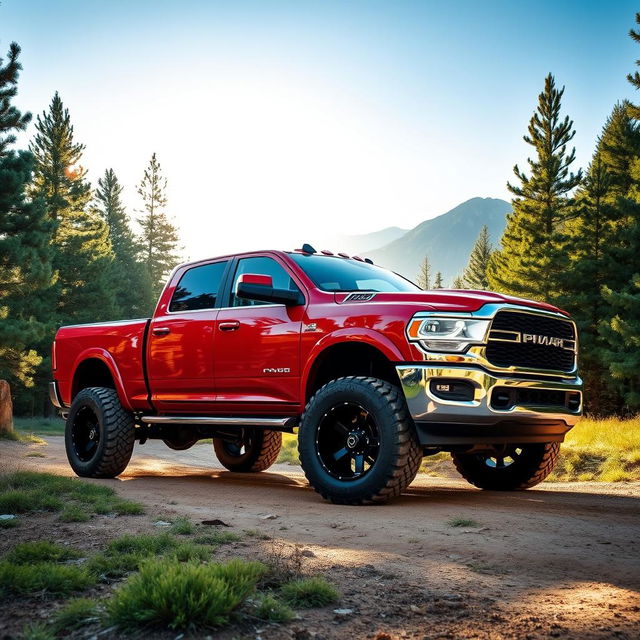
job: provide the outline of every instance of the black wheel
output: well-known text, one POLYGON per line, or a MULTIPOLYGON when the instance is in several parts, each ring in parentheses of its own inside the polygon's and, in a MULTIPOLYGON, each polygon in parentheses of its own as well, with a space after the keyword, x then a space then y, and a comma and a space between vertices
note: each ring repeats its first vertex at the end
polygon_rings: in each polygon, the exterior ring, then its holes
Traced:
POLYGON ((422 455, 403 395, 397 387, 379 379, 360 377, 345 377, 327 383, 309 401, 302 418, 298 439, 299 453, 302 467, 311 486, 326 499, 338 504, 364 504, 385 501, 400 494, 413 480, 419 468, 422 455))
POLYGON ((492 452, 469 454, 453 453, 452 457, 455 465, 460 474, 470 483, 482 489, 495 490, 523 490, 536 485, 544 480, 552 471, 558 458, 560 447, 559 443, 548 443, 544 444, 497 445, 492 452))
POLYGON ((239 431, 237 439, 232 440, 220 438, 213 438, 214 449, 218 459, 223 466, 230 471, 237 472, 258 472, 266 470, 276 462, 281 448, 282 440, 282 432, 254 428, 244 428, 239 431))
POLYGON ((76 474, 83 477, 110 478, 117 476, 125 469, 132 455, 135 438, 135 427, 133 415, 122 407, 116 391, 109 388, 94 387, 81 390, 74 399, 66 422, 65 435, 65 446, 69 463, 76 474))

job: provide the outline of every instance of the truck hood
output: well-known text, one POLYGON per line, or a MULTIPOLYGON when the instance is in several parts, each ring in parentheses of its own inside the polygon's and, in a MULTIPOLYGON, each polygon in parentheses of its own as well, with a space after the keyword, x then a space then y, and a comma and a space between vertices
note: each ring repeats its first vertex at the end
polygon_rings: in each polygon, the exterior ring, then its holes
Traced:
POLYGON ((490 304, 514 304, 543 310, 568 314, 564 311, 550 304, 487 291, 473 290, 440 289, 421 292, 399 292, 370 294, 366 292, 335 293, 335 301, 339 304, 415 304, 426 310, 460 312, 475 312, 485 305, 490 304))

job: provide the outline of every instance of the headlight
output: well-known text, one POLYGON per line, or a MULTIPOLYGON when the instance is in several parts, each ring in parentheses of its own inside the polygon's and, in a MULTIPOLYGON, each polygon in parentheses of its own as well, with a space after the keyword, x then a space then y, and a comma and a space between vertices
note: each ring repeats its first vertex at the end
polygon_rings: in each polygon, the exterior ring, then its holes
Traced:
POLYGON ((413 319, 408 326, 407 332, 410 341, 419 342, 426 350, 446 352, 462 352, 471 344, 481 344, 485 341, 485 337, 491 320, 464 318, 430 316, 430 317, 413 319))

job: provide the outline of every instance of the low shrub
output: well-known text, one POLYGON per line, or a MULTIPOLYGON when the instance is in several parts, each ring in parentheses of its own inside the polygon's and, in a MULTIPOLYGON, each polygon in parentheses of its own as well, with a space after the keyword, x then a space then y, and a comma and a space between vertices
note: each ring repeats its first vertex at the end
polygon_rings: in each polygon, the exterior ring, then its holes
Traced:
POLYGON ((179 517, 174 520, 170 528, 170 532, 179 535, 190 535, 194 533, 195 529, 195 525, 187 518, 183 517, 179 517))
POLYGON ((64 596, 87 588, 95 583, 95 578, 84 567, 63 565, 47 562, 41 562, 28 565, 20 565, 5 561, 1 561, 0 566, 0 596, 6 597, 10 594, 26 594, 42 591, 56 595, 64 596))
POLYGON ((459 517, 454 517, 447 521, 448 526, 455 528, 462 527, 468 527, 466 528, 475 527, 479 527, 479 523, 471 518, 459 517))
POLYGON ((336 602, 339 598, 339 594, 335 587, 329 583, 322 577, 311 577, 294 580, 282 586, 281 591, 282 596, 286 603, 295 608, 306 608, 323 607, 336 602))
POLYGON ((9 552, 5 556, 4 560, 13 564, 19 565, 30 564, 41 562, 61 562, 82 557, 82 553, 70 547, 61 545, 47 541, 32 541, 18 544, 9 552))
POLYGON ((64 508, 58 519, 62 522, 70 523, 75 522, 87 522, 90 518, 90 514, 82 506, 71 504, 64 508))
POLYGON ((82 628, 86 624, 97 620, 99 616, 99 610, 98 603, 94 600, 86 598, 75 598, 68 601, 60 610, 55 613, 52 625, 54 630, 58 633, 64 631, 68 632, 82 628))
POLYGON ((227 622, 231 613, 240 606, 253 591, 258 580, 265 570, 262 564, 235 560, 225 564, 205 564, 181 563, 174 559, 154 560, 143 563, 138 574, 132 575, 114 594, 107 606, 107 614, 109 622, 125 630, 151 626, 167 627, 173 630, 190 630, 217 626, 227 622))
POLYGON ((36 622, 25 625, 20 636, 20 640, 56 640, 56 637, 53 631, 49 626, 42 622, 36 622))
POLYGON ((237 542, 242 540, 241 536, 233 532, 215 531, 213 533, 200 535, 194 539, 195 543, 217 546, 237 542))
POLYGON ((280 600, 269 594, 265 594, 258 597, 254 603, 254 615, 261 620, 280 623, 288 622, 294 618, 295 614, 291 608, 280 600))

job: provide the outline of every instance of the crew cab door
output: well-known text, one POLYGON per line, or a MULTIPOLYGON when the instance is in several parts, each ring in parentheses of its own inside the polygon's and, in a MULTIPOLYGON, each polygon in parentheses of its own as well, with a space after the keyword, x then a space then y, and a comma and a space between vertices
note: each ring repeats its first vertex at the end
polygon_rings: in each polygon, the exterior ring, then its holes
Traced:
POLYGON ((176 286, 166 293, 167 299, 162 300, 151 323, 148 340, 147 361, 149 383, 153 404, 158 411, 170 413, 209 412, 215 401, 214 360, 215 323, 218 312, 218 300, 230 261, 217 261, 190 267, 182 273, 176 274, 176 286))
POLYGON ((252 256, 237 260, 233 268, 228 306, 220 309, 216 322, 215 340, 216 344, 215 360, 217 407, 219 411, 252 414, 269 413, 286 415, 290 412, 295 414, 298 403, 300 372, 300 334, 306 305, 288 306, 238 298, 235 294, 238 280, 242 274, 258 274, 271 276, 274 288, 301 290, 300 285, 284 264, 269 256, 252 256))

